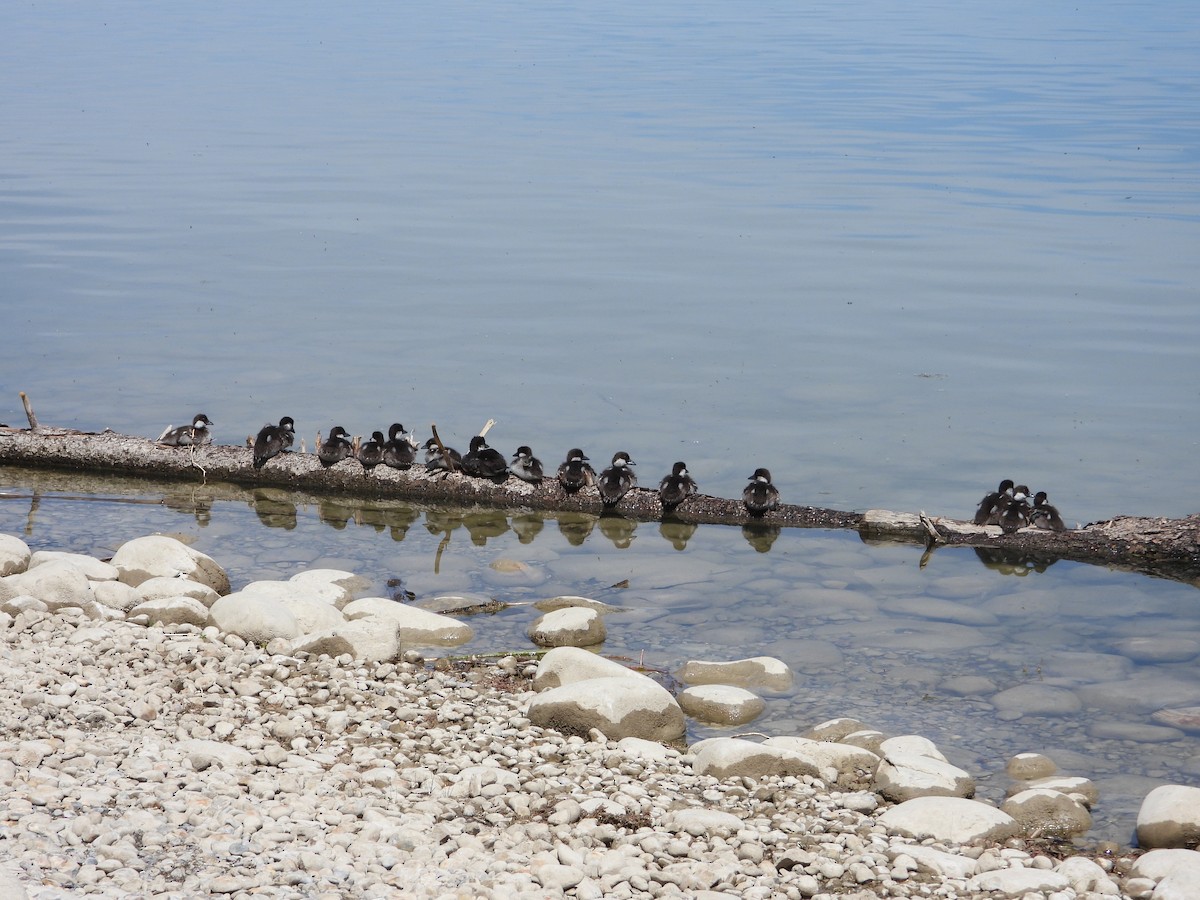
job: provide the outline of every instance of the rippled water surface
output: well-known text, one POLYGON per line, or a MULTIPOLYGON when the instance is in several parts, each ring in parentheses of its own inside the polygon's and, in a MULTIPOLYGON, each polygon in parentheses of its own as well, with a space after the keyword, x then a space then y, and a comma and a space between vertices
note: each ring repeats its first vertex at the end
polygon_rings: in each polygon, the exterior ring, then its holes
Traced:
MULTIPOLYGON (((0 422, 23 423, 17 390, 28 392, 43 423, 153 435, 203 409, 229 444, 287 413, 306 440, 338 423, 361 435, 400 420, 422 436, 432 421, 458 445, 494 417, 490 440, 505 451, 527 442, 549 462, 580 445, 598 462, 625 448, 651 485, 684 458, 706 492, 734 497, 756 465, 771 467, 786 501, 847 509, 887 508, 963 516, 1004 476, 1048 492, 1072 524, 1124 513, 1174 516, 1197 512, 1200 379, 1200 78, 1200 8, 1193 2, 980 5, 953 3, 617 3, 592 6, 543 3, 383 4, 8 4, 1 9, 0 104, 0 422)), ((1197 637, 1195 588, 1063 563, 1021 575, 985 567, 973 553, 943 550, 921 571, 909 547, 865 547, 853 534, 788 532, 752 544, 736 529, 702 527, 689 536, 608 521, 514 520, 403 507, 337 507, 276 494, 215 500, 199 520, 190 490, 161 507, 162 489, 102 481, 70 486, 0 471, 0 483, 23 498, 40 485, 44 500, 0 500, 0 527, 47 545, 102 553, 146 530, 188 531, 240 581, 333 564, 423 595, 466 589, 522 602, 553 593, 588 594, 622 604, 606 649, 672 667, 688 655, 779 654, 801 674, 795 694, 771 699, 762 729, 796 729, 833 714, 854 714, 883 729, 928 732, 976 774, 997 771, 1005 755, 1039 744, 1069 769, 1105 780, 1099 831, 1122 839, 1146 779, 1197 777, 1195 738, 1149 729, 1153 709, 1200 703, 1194 659, 1152 665, 1129 656, 1130 637, 1197 637), (1013 720, 991 698, 1017 684, 1067 686, 1084 712, 1013 720), (491 567, 500 558, 528 566, 519 577, 491 567)), ((525 645, 528 606, 478 621, 474 650, 525 645)))

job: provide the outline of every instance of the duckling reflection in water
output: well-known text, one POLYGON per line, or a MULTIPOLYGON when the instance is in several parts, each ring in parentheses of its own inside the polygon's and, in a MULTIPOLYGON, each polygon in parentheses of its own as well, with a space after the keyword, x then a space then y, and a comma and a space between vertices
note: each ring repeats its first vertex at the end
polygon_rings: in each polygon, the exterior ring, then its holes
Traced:
POLYGON ((577 547, 582 546, 593 530, 597 520, 595 516, 584 513, 571 513, 559 513, 556 518, 560 534, 564 537, 571 546, 577 547))
POLYGON ((781 533, 781 526, 758 522, 750 522, 743 525, 741 530, 744 538, 757 553, 768 553, 781 533))
POLYGON ((671 544, 676 551, 683 551, 686 547, 688 542, 697 530, 697 525, 669 519, 661 522, 659 526, 660 535, 671 544))
POLYGON ((599 518, 598 525, 600 532, 607 538, 619 549, 628 549, 634 539, 637 526, 636 522, 619 515, 604 515, 599 518))
POLYGON ((512 529, 521 544, 531 544, 544 528, 544 518, 540 514, 528 513, 514 516, 511 523, 512 529))

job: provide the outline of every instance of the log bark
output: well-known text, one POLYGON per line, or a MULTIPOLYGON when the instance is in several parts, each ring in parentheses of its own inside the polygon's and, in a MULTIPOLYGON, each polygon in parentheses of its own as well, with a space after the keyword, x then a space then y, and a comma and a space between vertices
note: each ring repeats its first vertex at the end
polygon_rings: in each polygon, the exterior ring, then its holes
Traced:
MULTIPOLYGON (((36 430, 0 427, 0 465, 118 475, 195 483, 224 482, 254 488, 276 488, 320 496, 355 497, 608 516, 594 487, 568 495, 552 477, 535 487, 510 476, 499 483, 458 474, 430 473, 419 463, 404 472, 379 466, 367 476, 357 460, 346 460, 326 470, 312 453, 290 452, 270 460, 261 470, 254 470, 249 448, 219 444, 196 448, 167 448, 147 439, 110 432, 92 433, 42 426, 36 430)), ((1039 566, 1066 559, 1200 584, 1200 514, 1180 519, 1120 517, 1060 533, 1028 528, 1007 536, 994 526, 983 527, 952 518, 875 510, 859 513, 788 504, 762 517, 752 517, 738 500, 699 495, 686 501, 665 518, 687 524, 716 524, 774 528, 856 529, 865 541, 898 541, 925 544, 927 555, 942 546, 974 547, 986 563, 1039 566)), ((625 497, 614 512, 633 521, 662 521, 665 515, 655 490, 638 488, 625 497)))

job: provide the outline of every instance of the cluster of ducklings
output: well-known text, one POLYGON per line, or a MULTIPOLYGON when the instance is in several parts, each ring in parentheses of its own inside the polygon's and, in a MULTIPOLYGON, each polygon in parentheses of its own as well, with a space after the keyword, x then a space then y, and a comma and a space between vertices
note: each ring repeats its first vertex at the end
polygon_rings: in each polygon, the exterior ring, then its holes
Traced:
POLYGON ((1015 532, 1026 525, 1046 530, 1063 531, 1068 530, 1056 507, 1049 504, 1046 491, 1040 491, 1033 495, 1033 504, 1029 504, 1030 490, 1027 485, 1015 485, 1012 479, 1006 479, 1000 482, 997 491, 990 492, 981 500, 974 517, 975 525, 999 525, 1006 534, 1015 532))
MULTIPOLYGON (((319 442, 316 456, 326 469, 344 460, 354 458, 362 465, 366 477, 379 464, 404 471, 416 463, 418 451, 424 449, 424 464, 429 471, 460 472, 468 476, 500 482, 510 475, 533 484, 540 484, 546 476, 543 465, 528 445, 519 446, 511 460, 487 444, 483 434, 474 436, 465 455, 443 444, 436 434, 420 446, 400 422, 391 425, 386 439, 382 431, 375 431, 369 440, 358 442, 341 426, 332 427, 327 438, 319 442)), ((622 450, 613 455, 610 466, 597 474, 582 449, 572 448, 557 469, 556 477, 563 490, 571 495, 585 486, 595 486, 605 507, 614 507, 638 484, 630 454, 622 450)), ((253 465, 256 470, 293 446, 295 434, 294 420, 286 415, 276 424, 264 425, 252 443, 253 465)), ((778 508, 780 500, 768 469, 759 467, 750 477, 741 499, 748 512, 758 517, 778 508)), ((658 493, 664 510, 671 511, 698 493, 698 486, 681 460, 659 484, 658 493)), ((166 446, 200 446, 212 443, 212 422, 202 412, 194 417, 191 425, 167 428, 157 441, 166 446)))

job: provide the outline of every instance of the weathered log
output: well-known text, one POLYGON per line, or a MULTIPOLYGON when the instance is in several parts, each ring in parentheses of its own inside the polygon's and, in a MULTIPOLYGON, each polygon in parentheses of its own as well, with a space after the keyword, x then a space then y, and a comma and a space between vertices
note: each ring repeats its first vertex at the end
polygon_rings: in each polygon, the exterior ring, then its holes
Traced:
MULTIPOLYGON (((224 445, 170 449, 147 439, 110 432, 88 433, 42 426, 37 430, 0 427, 0 464, 192 482, 223 482, 257 488, 277 488, 315 495, 368 498, 609 516, 592 486, 568 495, 552 477, 536 486, 511 477, 498 482, 452 473, 432 473, 419 463, 404 472, 379 466, 367 476, 357 460, 346 460, 326 470, 313 454, 288 452, 271 460, 260 470, 253 469, 249 448, 224 445)), ((1068 559, 1200 584, 1200 514, 1178 519, 1119 517, 1062 533, 1028 528, 1006 536, 997 526, 978 526, 952 518, 871 510, 864 514, 788 504, 762 517, 750 516, 740 501, 698 494, 675 509, 667 519, 687 524, 757 525, 766 530, 788 527, 858 530, 864 540, 924 543, 927 554, 941 546, 974 546, 983 557, 1037 565, 1068 559)), ((661 521, 665 516, 656 491, 640 487, 626 496, 614 512, 633 521, 661 521)))

